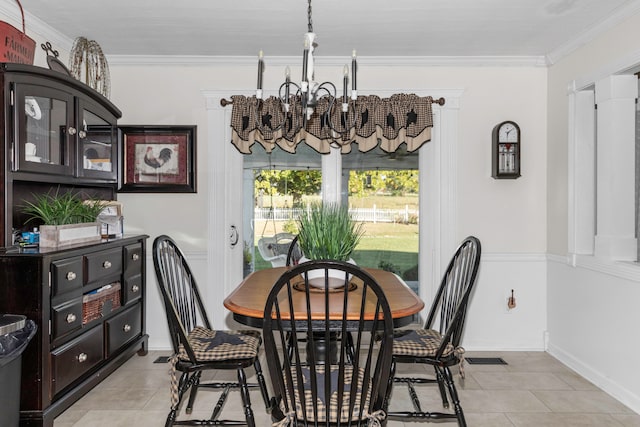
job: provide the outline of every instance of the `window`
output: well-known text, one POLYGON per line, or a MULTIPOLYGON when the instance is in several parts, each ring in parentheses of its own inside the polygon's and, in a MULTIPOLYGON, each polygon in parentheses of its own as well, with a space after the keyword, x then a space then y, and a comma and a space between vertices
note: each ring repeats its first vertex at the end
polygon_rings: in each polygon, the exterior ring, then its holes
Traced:
MULTIPOLYGON (((356 219, 365 223, 366 233, 353 256, 358 265, 391 271, 399 275, 417 292, 418 288, 419 232, 419 189, 418 152, 408 153, 401 149, 394 153, 387 153, 377 148, 364 154, 355 147, 350 154, 333 156, 320 155, 304 144, 299 145, 296 154, 290 154, 278 149, 269 154, 256 144, 251 155, 244 156, 245 183, 245 230, 251 230, 251 235, 245 234, 245 250, 250 251, 245 258, 245 265, 250 259, 252 269, 257 270, 285 264, 288 245, 288 237, 297 233, 295 218, 307 204, 322 201, 322 162, 337 162, 342 165, 341 188, 341 204, 348 206, 352 214, 356 219)), ((247 267, 245 275, 252 271, 247 267)))
POLYGON ((635 133, 637 86, 637 78, 632 75, 615 75, 598 80, 594 85, 570 95, 570 163, 570 190, 573 194, 570 210, 570 234, 569 251, 575 254, 593 255, 603 258, 622 261, 637 261, 637 252, 635 203, 635 133))

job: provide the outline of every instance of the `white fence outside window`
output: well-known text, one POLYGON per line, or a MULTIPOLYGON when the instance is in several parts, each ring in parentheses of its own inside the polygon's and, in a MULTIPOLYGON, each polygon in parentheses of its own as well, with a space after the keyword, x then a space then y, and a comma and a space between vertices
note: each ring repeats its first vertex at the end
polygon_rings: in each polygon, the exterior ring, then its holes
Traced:
MULTIPOLYGON (((381 222, 389 223, 402 222, 400 223, 418 222, 419 216, 418 211, 411 209, 407 206, 403 209, 379 209, 374 206, 373 208, 352 208, 348 210, 356 221, 376 223, 381 222)), ((303 208, 282 208, 278 207, 274 208, 260 208, 256 207, 254 211, 254 220, 285 221, 297 218, 302 212, 303 208)))

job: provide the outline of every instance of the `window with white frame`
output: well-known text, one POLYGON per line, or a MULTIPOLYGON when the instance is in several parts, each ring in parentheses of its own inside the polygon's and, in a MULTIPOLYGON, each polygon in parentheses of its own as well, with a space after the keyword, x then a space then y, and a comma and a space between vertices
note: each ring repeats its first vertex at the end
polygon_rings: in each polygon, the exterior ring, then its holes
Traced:
POLYGON ((633 75, 611 75, 595 82, 592 86, 576 91, 570 95, 570 119, 570 191, 572 195, 570 213, 571 235, 569 251, 575 254, 589 255, 619 261, 636 261, 638 252, 636 235, 635 146, 636 99, 638 92, 637 78, 633 75))

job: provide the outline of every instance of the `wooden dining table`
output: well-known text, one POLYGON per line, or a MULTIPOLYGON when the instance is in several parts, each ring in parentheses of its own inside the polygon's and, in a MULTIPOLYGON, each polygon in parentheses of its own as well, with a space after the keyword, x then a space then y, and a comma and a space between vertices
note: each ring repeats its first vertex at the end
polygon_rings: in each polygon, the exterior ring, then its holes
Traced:
MULTIPOLYGON (((233 318, 238 322, 245 325, 258 328, 262 327, 265 304, 270 291, 278 279, 289 267, 277 267, 256 271, 247 276, 224 301, 224 306, 233 313, 233 318)), ((423 309, 424 303, 407 285, 402 279, 395 274, 384 270, 369 268, 362 268, 374 278, 383 290, 389 303, 395 327, 405 326, 412 323, 415 314, 423 309)), ((355 286, 354 290, 350 291, 349 298, 357 301, 362 295, 361 287, 355 286)), ((310 297, 317 299, 316 303, 322 306, 324 299, 324 292, 316 292, 310 297)), ((342 312, 342 298, 336 305, 336 317, 339 318, 342 312)), ((372 305, 371 313, 365 312, 365 317, 369 315, 374 316, 372 305)), ((299 292, 300 300, 305 292, 299 292)), ((306 306, 304 304, 300 304, 301 310, 306 306)), ((296 293, 294 291, 294 306, 296 293)), ((355 315, 360 315, 357 311, 355 315)))

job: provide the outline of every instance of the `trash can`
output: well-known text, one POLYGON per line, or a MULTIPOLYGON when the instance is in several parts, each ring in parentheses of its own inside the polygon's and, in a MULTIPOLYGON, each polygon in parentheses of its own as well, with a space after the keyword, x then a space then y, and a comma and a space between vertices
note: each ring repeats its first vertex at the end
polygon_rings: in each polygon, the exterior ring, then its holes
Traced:
POLYGON ((0 409, 0 426, 14 427, 19 425, 20 409, 20 402, 22 353, 36 332, 38 326, 31 320, 27 320, 25 316, 5 314, 0 316, 0 409))

